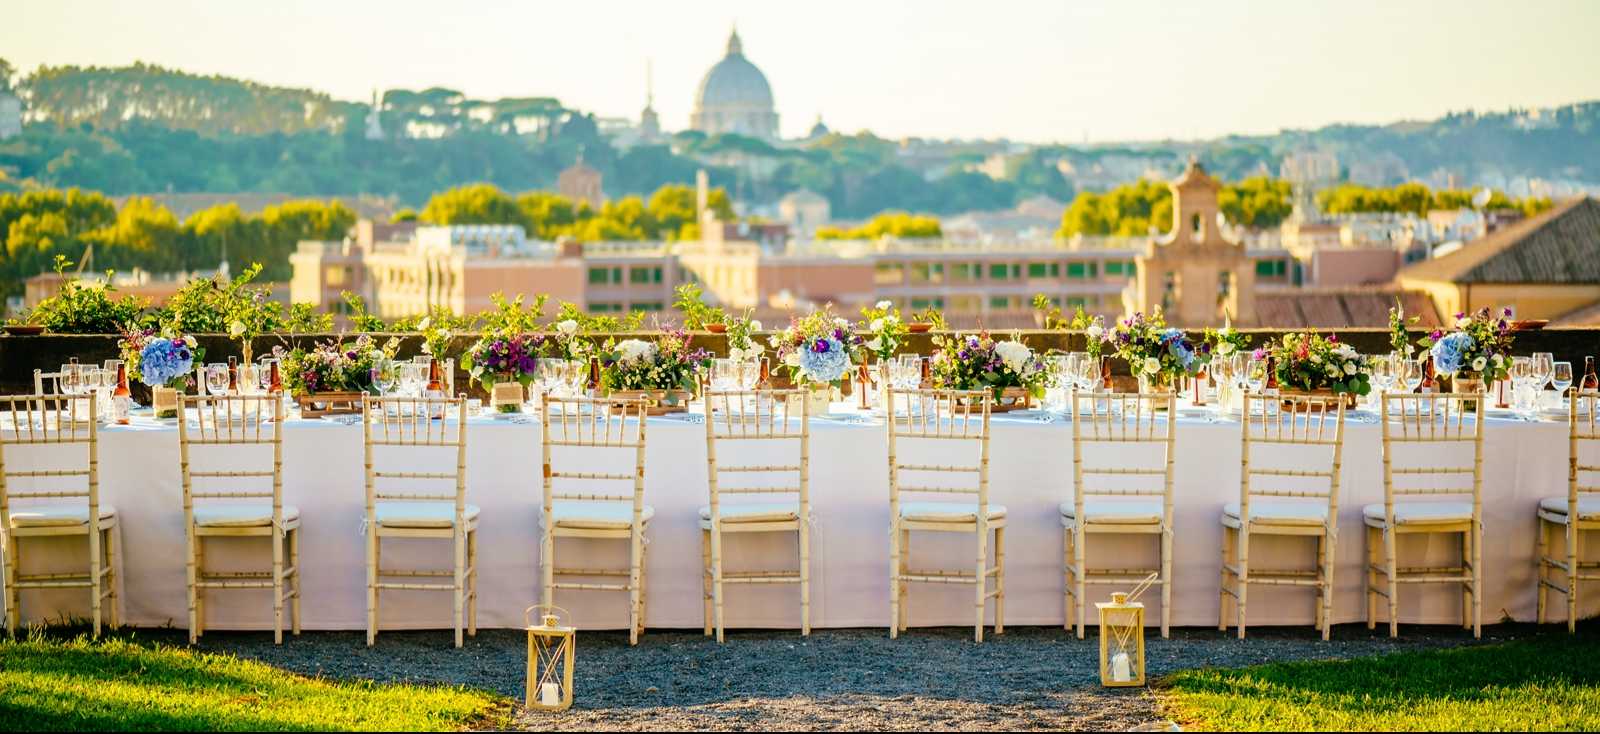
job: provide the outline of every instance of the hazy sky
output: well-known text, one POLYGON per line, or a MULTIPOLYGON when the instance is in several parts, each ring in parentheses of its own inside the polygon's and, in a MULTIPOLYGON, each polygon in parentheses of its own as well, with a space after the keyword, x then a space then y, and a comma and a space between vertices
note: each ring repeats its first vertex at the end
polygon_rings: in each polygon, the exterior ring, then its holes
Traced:
POLYGON ((8 0, 0 15, 0 55, 28 72, 42 64, 121 65, 140 60, 194 72, 226 74, 278 85, 316 88, 345 99, 366 99, 372 88, 446 86, 479 98, 546 95, 599 115, 636 117, 644 102, 646 60, 654 63, 656 106, 667 129, 686 127, 696 85, 706 69, 723 55, 728 29, 736 21, 749 58, 764 70, 774 90, 784 136, 800 135, 821 115, 835 131, 870 129, 884 136, 993 137, 1066 142, 1205 137, 1329 124, 1431 118, 1451 110, 1543 106, 1600 98, 1600 0, 1305 0, 1035 1, 858 0, 634 2, 443 2, 327 0, 8 0))

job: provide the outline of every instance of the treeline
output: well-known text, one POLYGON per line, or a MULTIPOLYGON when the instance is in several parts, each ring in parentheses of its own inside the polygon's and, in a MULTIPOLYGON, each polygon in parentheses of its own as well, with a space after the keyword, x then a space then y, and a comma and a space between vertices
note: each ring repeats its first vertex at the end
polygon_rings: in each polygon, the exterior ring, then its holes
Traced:
POLYGON ((892 211, 878 214, 864 224, 853 228, 821 227, 814 233, 818 240, 874 240, 887 236, 903 239, 937 238, 943 235, 939 218, 926 215, 915 215, 900 211, 892 211))
MULTIPOLYGON (((1419 183, 1408 183, 1389 188, 1371 188, 1350 182, 1318 193, 1317 202, 1321 210, 1330 214, 1381 213, 1412 214, 1424 218, 1430 210, 1455 210, 1473 208, 1474 190, 1447 190, 1433 191, 1426 185, 1419 183)), ((1484 208, 1492 210, 1518 210, 1528 217, 1550 208, 1553 202, 1547 197, 1530 197, 1513 200, 1500 191, 1492 191, 1484 208)))
MULTIPOLYGON (((1173 216, 1171 191, 1166 183, 1143 179, 1102 193, 1081 192, 1065 210, 1058 236, 1146 236, 1152 229, 1164 233, 1170 230, 1173 216)), ((1219 206, 1230 223, 1251 228, 1267 228, 1277 226, 1293 212, 1291 185, 1285 181, 1264 177, 1251 177, 1234 184, 1225 184, 1218 197, 1219 206)))
MULTIPOLYGON (((549 191, 530 191, 512 195, 491 184, 475 184, 443 191, 433 196, 420 213, 404 211, 396 216, 402 220, 412 218, 431 224, 519 224, 533 238, 547 240, 568 236, 584 241, 629 241, 694 239, 699 237, 696 209, 697 193, 693 187, 671 184, 660 187, 648 197, 628 196, 605 202, 598 210, 549 191)), ((735 214, 726 191, 716 187, 708 192, 707 207, 725 221, 733 221, 735 214)))
POLYGON ((50 270, 58 256, 78 263, 92 247, 94 269, 127 271, 138 267, 153 272, 208 270, 216 268, 224 256, 237 267, 241 263, 263 263, 265 280, 285 280, 290 276, 288 257, 300 239, 341 239, 357 218, 349 208, 335 201, 297 200, 268 207, 258 214, 244 214, 236 204, 220 205, 196 212, 181 222, 171 211, 147 198, 134 197, 120 208, 104 194, 73 189, 0 195, 0 295, 18 295, 24 279, 50 270))

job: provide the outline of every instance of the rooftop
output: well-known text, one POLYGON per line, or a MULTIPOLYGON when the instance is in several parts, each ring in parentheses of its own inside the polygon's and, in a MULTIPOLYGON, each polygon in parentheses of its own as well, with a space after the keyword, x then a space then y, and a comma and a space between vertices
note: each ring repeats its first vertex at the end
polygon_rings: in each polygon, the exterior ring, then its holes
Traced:
POLYGON ((1590 197, 1581 197, 1564 202, 1543 213, 1492 233, 1445 255, 1411 265, 1399 271, 1399 279, 1441 281, 1462 284, 1498 283, 1503 284, 1600 284, 1600 201, 1590 197))

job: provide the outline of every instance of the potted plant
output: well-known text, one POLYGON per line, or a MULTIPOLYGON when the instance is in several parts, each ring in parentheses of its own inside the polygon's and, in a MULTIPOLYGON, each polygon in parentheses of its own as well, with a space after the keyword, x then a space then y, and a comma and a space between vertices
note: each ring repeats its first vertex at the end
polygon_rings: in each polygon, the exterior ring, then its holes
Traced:
POLYGON ((729 324, 729 315, 723 308, 710 306, 704 302, 702 289, 694 283, 686 283, 676 287, 674 307, 683 314, 684 328, 688 330, 702 330, 718 334, 727 333, 729 324))
POLYGON ((1288 333, 1266 350, 1273 360, 1274 375, 1281 393, 1320 396, 1340 396, 1349 408, 1355 408, 1358 397, 1370 394, 1370 370, 1364 358, 1350 345, 1339 342, 1336 335, 1325 337, 1310 329, 1304 332, 1288 333))
POLYGON ((1470 314, 1462 312, 1455 315, 1455 329, 1447 333, 1436 330, 1421 340, 1420 344, 1430 352, 1436 373, 1450 377, 1454 392, 1483 392, 1486 385, 1506 378, 1509 372, 1513 329, 1509 319, 1512 313, 1508 307, 1497 317, 1486 307, 1470 314))
POLYGON ((852 332, 848 320, 835 316, 825 307, 802 318, 793 319, 788 327, 772 336, 769 341, 792 382, 810 390, 810 414, 819 415, 827 413, 835 389, 849 376, 851 366, 864 360, 864 339, 852 332))
POLYGON ((8 334, 14 336, 35 336, 44 333, 44 326, 35 322, 34 312, 31 310, 20 317, 9 319, 4 326, 4 331, 8 334))
POLYGON ((609 396, 616 398, 647 398, 651 404, 646 411, 653 416, 686 411, 696 392, 700 371, 710 365, 712 355, 703 349, 690 347, 688 333, 681 330, 668 330, 653 342, 637 339, 630 339, 608 344, 601 361, 601 382, 609 396))
POLYGON ((1005 412, 1032 407, 1032 399, 1044 397, 1048 377, 1041 359, 1016 334, 1010 341, 997 341, 986 331, 975 334, 935 337, 936 350, 932 360, 931 373, 935 386, 942 389, 990 391, 995 399, 991 412, 1005 412))
POLYGON ((485 335, 463 354, 462 363, 468 374, 490 394, 490 404, 497 413, 506 414, 520 413, 525 399, 525 390, 537 377, 537 356, 545 337, 538 335, 500 333, 485 335))
POLYGON ((1174 389, 1178 376, 1193 375, 1201 364, 1194 346, 1182 330, 1168 327, 1158 309, 1150 317, 1140 312, 1118 321, 1108 338, 1118 356, 1126 361, 1139 382, 1141 392, 1168 392, 1174 389))

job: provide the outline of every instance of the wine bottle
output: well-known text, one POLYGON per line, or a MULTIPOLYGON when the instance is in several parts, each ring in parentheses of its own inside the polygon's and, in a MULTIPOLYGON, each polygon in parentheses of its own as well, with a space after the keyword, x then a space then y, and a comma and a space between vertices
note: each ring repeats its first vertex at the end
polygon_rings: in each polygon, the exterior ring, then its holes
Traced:
POLYGON ((858 366, 857 375, 858 409, 865 411, 871 408, 869 396, 871 392, 871 380, 870 367, 865 363, 858 366))
POLYGON ((228 356, 228 377, 229 381, 227 394, 231 395, 235 395, 239 394, 239 377, 237 356, 228 356))
POLYGON ((1595 359, 1592 355, 1585 358, 1585 372, 1581 384, 1581 392, 1593 392, 1600 391, 1600 375, 1596 374, 1595 359))
POLYGON ((1279 384, 1276 373, 1276 358, 1272 356, 1268 356, 1266 364, 1266 377, 1264 385, 1264 394, 1276 394, 1279 390, 1279 384))
POLYGON ((588 375, 586 383, 586 392, 587 396, 592 398, 599 397, 601 378, 601 366, 598 357, 590 357, 588 375))
MULTIPOLYGON (((424 398, 435 399, 447 397, 444 388, 442 374, 442 362, 436 358, 429 362, 429 377, 424 394, 424 398)), ((429 417, 433 419, 444 419, 445 406, 440 405, 435 408, 429 408, 429 417)))
POLYGON ((118 363, 117 383, 112 396, 112 413, 115 423, 119 425, 126 425, 130 424, 131 395, 128 382, 126 367, 125 363, 118 363))
POLYGON ((1438 388, 1435 378, 1435 370, 1432 357, 1424 358, 1423 365, 1423 380, 1420 386, 1420 392, 1424 394, 1429 394, 1438 392, 1438 388))
POLYGON ((771 384, 770 363, 767 357, 760 357, 760 370, 757 385, 757 389, 766 390, 771 389, 771 384))
POLYGON ((924 389, 932 388, 931 369, 931 360, 925 357, 920 360, 920 379, 919 388, 924 389))
POLYGON ((282 391, 282 383, 281 379, 280 366, 278 361, 274 360, 270 362, 269 379, 269 392, 273 394, 280 394, 282 391))
POLYGON ((1101 356, 1101 374, 1102 386, 1107 392, 1111 392, 1113 388, 1113 383, 1111 365, 1111 360, 1109 356, 1101 356))

